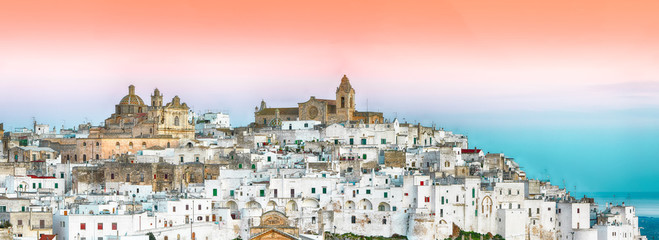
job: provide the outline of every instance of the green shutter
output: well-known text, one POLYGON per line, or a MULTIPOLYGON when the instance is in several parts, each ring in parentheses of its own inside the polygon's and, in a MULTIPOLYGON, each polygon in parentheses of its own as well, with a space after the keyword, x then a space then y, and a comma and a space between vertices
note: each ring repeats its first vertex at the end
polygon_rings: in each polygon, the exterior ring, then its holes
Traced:
POLYGON ((369 189, 367 189, 366 192, 366 194, 371 194, 371 190, 369 189))
POLYGON ((315 192, 315 188, 311 188, 311 193, 314 194, 315 192))
POLYGON ((251 169, 255 169, 256 168, 255 164, 252 164, 251 167, 251 169))
POLYGON ((334 141, 335 142, 333 143, 338 145, 338 139, 335 139, 334 141))
POLYGON ((354 139, 352 138, 350 138, 350 143, 349 141, 350 145, 352 145, 354 144, 354 139))
POLYGON ((42 184, 40 182, 38 185, 39 188, 42 188, 42 184))
POLYGON ((213 196, 217 196, 217 189, 213 189, 213 196))
POLYGON ((240 169, 242 169, 242 164, 239 164, 238 167, 240 169))
POLYGON ((327 188, 325 187, 323 187, 323 194, 326 194, 327 192, 327 188))
POLYGON ((260 190, 260 196, 263 197, 265 196, 265 190, 261 189, 263 190, 260 190))
POLYGON ((22 212, 25 212, 25 206, 22 206, 21 209, 22 212))
POLYGON ((36 183, 33 183, 32 188, 35 189, 36 189, 36 183))
POLYGON ((268 156, 267 159, 268 162, 272 161, 271 160, 271 156, 268 156))
POLYGON ((472 188, 472 198, 476 197, 475 196, 475 188, 472 188))
POLYGON ((366 145, 367 140, 365 139, 361 139, 361 141, 362 145, 366 145))
POLYGON ((386 144, 386 139, 382 138, 384 139, 381 139, 381 144, 386 144))
POLYGON ((230 196, 234 196, 234 190, 230 190, 230 196))
POLYGON ((56 184, 54 185, 57 190, 58 187, 58 183, 54 183, 56 184))
POLYGON ((366 159, 367 158, 367 154, 363 154, 363 155, 362 159, 366 159))
POLYGON ((417 138, 414 138, 413 140, 413 144, 417 144, 417 138))
POLYGON ((61 178, 64 178, 64 173, 62 173, 64 172, 60 173, 61 178))
POLYGON ((386 192, 384 192, 384 198, 388 198, 388 193, 386 192))
POLYGON ((444 204, 444 197, 442 196, 441 200, 441 204, 444 204))

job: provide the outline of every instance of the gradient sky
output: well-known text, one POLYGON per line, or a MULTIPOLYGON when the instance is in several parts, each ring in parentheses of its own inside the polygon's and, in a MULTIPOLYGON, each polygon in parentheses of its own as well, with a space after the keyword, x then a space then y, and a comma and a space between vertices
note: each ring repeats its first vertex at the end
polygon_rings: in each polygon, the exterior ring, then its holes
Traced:
POLYGON ((60 128, 87 121, 97 124, 110 115, 130 84, 135 84, 137 93, 147 101, 150 92, 157 86, 169 100, 176 94, 197 111, 218 110, 230 112, 234 126, 247 125, 253 118, 253 108, 264 98, 270 106, 295 106, 309 97, 332 98, 342 75, 347 74, 356 90, 358 108, 385 112, 385 116, 437 125, 469 135, 472 142, 488 151, 502 151, 518 159, 534 178, 550 174, 554 183, 566 178, 591 191, 659 191, 656 174, 659 169, 659 159, 655 152, 659 144, 659 16, 659 1, 539 1, 517 0, 478 1, 473 0, 445 1, 167 1, 0 0, 0 86, 2 93, 0 120, 9 128, 31 125, 31 117, 60 128))

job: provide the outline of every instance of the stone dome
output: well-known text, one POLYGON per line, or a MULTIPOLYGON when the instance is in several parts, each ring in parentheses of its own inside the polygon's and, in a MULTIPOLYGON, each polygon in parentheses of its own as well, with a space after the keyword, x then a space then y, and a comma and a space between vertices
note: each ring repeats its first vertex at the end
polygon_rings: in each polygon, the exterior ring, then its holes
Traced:
POLYGON ((129 94, 123 97, 120 102, 119 104, 122 105, 144 105, 144 103, 142 99, 137 95, 135 93, 135 87, 132 85, 130 85, 129 88, 129 94))

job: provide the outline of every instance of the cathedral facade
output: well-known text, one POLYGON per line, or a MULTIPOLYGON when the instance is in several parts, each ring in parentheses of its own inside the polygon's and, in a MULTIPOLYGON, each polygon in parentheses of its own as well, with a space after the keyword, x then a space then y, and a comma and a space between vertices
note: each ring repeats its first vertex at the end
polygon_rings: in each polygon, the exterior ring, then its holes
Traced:
POLYGON ((105 120, 105 126, 101 128, 90 130, 90 137, 107 138, 167 138, 190 139, 194 139, 194 123, 188 121, 189 107, 176 96, 167 104, 163 106, 163 96, 157 88, 156 88, 151 96, 151 105, 146 105, 140 97, 135 94, 135 87, 130 84, 128 94, 122 98, 119 104, 115 105, 115 112, 109 118, 105 120))
POLYGON ((260 106, 255 109, 255 125, 261 127, 268 126, 279 127, 282 121, 305 120, 315 120, 325 124, 348 122, 380 123, 384 120, 382 112, 359 112, 355 110, 355 91, 352 87, 348 78, 344 75, 339 86, 336 90, 335 95, 335 99, 318 99, 313 96, 305 102, 299 103, 297 107, 287 108, 268 108, 264 100, 260 106))

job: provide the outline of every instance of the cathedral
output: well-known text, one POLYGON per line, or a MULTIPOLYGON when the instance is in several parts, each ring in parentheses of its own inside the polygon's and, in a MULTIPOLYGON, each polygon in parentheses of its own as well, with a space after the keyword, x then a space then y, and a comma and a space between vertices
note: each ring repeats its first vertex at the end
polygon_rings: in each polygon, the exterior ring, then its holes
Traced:
POLYGON ((336 98, 334 100, 328 99, 318 99, 312 96, 306 102, 298 103, 298 107, 286 108, 268 108, 264 100, 262 101, 260 107, 256 107, 255 112, 255 125, 261 127, 267 126, 280 127, 282 121, 307 120, 315 120, 327 125, 335 123, 350 122, 375 123, 382 123, 384 119, 382 112, 360 112, 355 110, 355 91, 352 87, 348 78, 344 75, 339 86, 336 90, 335 94, 336 98))
POLYGON ((119 104, 115 105, 115 112, 109 118, 105 120, 105 126, 94 131, 90 131, 90 137, 107 138, 169 138, 190 139, 194 139, 194 123, 188 121, 189 107, 176 96, 167 104, 163 106, 163 96, 157 88, 156 88, 151 96, 151 105, 146 105, 140 97, 135 94, 135 87, 130 84, 128 94, 122 98, 119 104))

